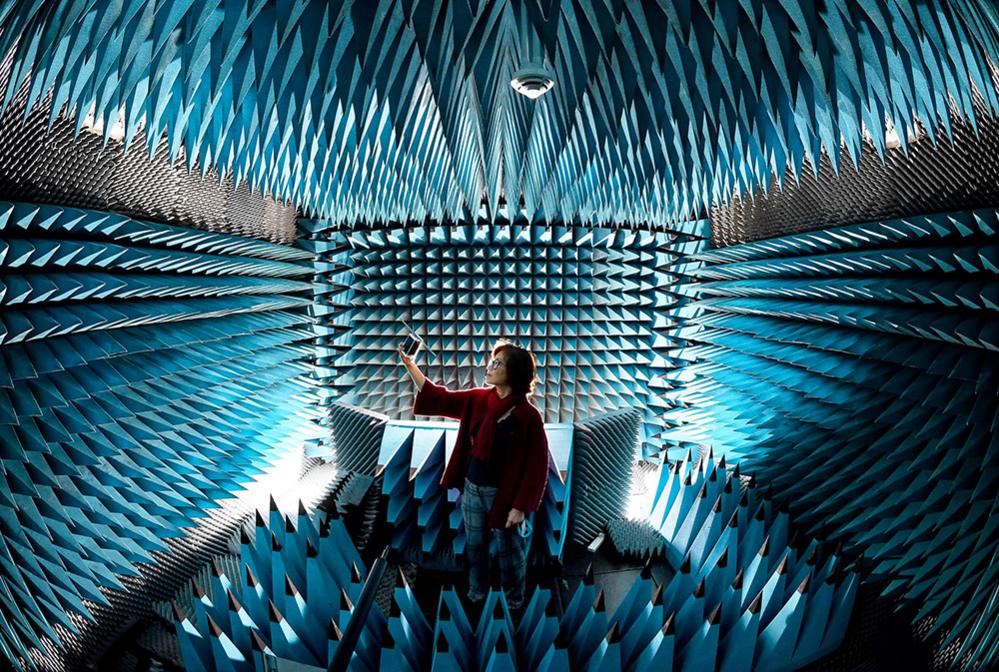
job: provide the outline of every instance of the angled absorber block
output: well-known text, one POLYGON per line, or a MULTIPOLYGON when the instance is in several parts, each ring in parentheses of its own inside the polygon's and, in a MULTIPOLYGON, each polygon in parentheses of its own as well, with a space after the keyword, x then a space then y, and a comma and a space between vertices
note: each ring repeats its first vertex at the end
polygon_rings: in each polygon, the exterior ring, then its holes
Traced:
POLYGON ((428 668, 433 654, 433 631, 416 600, 407 580, 400 569, 398 572, 387 622, 388 636, 387 641, 394 641, 394 646, 391 652, 383 645, 380 664, 382 669, 409 669, 417 672, 428 668))
POLYGON ((386 521, 392 528, 392 548, 405 551, 411 543, 430 543, 432 547, 423 549, 430 552, 440 543, 441 533, 447 524, 445 493, 438 482, 443 469, 444 429, 418 427, 390 422, 384 430, 381 453, 390 456, 379 470, 383 477, 382 492, 388 499, 386 521), (414 464, 414 456, 418 450, 426 471, 414 464), (424 534, 430 528, 432 535, 424 534))
POLYGON ((596 596, 592 604, 582 600, 577 601, 576 611, 573 621, 576 627, 568 628, 569 623, 563 622, 561 626, 561 633, 566 641, 570 663, 575 668, 582 667, 587 663, 599 644, 599 634, 606 624, 605 602, 603 589, 596 589, 596 596))
POLYGON ((618 553, 625 557, 635 558, 643 560, 664 554, 665 541, 659 531, 648 522, 643 520, 635 521, 624 519, 610 520, 606 526, 609 539, 618 553))
POLYGON ((446 587, 441 591, 433 633, 434 647, 432 661, 432 669, 451 670, 457 671, 471 669, 473 665, 474 648, 469 645, 474 639, 474 630, 453 587, 446 587))
POLYGON ((641 665, 657 661, 668 669, 673 660, 672 640, 664 644, 662 640, 665 634, 663 630, 668 624, 670 636, 674 634, 674 617, 667 618, 664 607, 663 594, 666 583, 656 585, 653 580, 651 594, 643 600, 649 582, 643 573, 642 580, 636 582, 637 589, 629 593, 628 608, 622 604, 618 611, 624 609, 630 621, 624 629, 621 644, 621 661, 625 669, 637 668, 642 669, 641 665), (639 644, 644 644, 644 650, 639 644))
POLYGON ((514 670, 514 629, 504 592, 490 589, 483 603, 481 616, 475 632, 475 644, 474 651, 477 658, 479 669, 493 669, 514 670))
POLYGON ((214 657, 209 640, 203 636, 180 608, 174 602, 173 606, 172 617, 176 625, 176 633, 179 649, 186 666, 193 666, 209 670, 213 663, 214 657))
POLYGON ((485 599, 478 625, 473 629, 453 588, 444 588, 438 604, 437 620, 433 630, 434 651, 432 669, 531 669, 542 668, 562 670, 576 669, 587 661, 601 664, 602 669, 614 669, 614 663, 620 664, 619 635, 612 637, 608 649, 607 630, 601 625, 606 619, 603 604, 603 595, 594 590, 592 573, 588 572, 583 584, 573 596, 571 609, 560 619, 557 612, 556 597, 547 589, 536 589, 529 597, 518 627, 514 626, 502 591, 490 591, 485 599), (570 667, 570 660, 579 661, 575 667, 570 667))
POLYGON ((661 469, 656 496, 650 504, 649 523, 657 525, 666 540, 667 558, 678 570, 668 582, 654 590, 634 588, 613 619, 630 626, 621 639, 622 657, 629 662, 649 659, 642 647, 665 641, 663 627, 668 617, 674 661, 679 668, 758 669, 796 669, 833 651, 841 643, 857 591, 857 569, 845 571, 839 551, 829 554, 813 539, 802 552, 788 542, 789 513, 752 484, 740 493, 738 467, 727 469, 724 458, 715 462, 710 450, 696 463, 689 456, 661 469), (749 650, 754 652, 752 660, 745 659, 749 650))
POLYGON ((559 620, 557 610, 556 598, 550 590, 538 588, 532 594, 527 603, 516 634, 516 641, 522 667, 533 668, 540 668, 547 660, 551 660, 554 643, 559 631, 559 620))
POLYGON ((412 472, 412 455, 414 432, 410 427, 403 430, 389 425, 383 436, 382 451, 389 443, 391 451, 389 460, 379 467, 378 474, 382 476, 382 493, 387 497, 386 522, 392 526, 392 547, 398 549, 406 547, 414 538, 416 531, 415 525, 416 521, 417 504, 414 499, 413 486, 411 482, 412 472))
MULTIPOLYGON (((185 665, 217 669, 251 669, 254 657, 271 656, 326 668, 359 598, 367 570, 352 545, 340 518, 320 520, 301 508, 295 519, 283 517, 274 505, 267 518, 257 512, 253 535, 243 529, 239 556, 218 560, 194 577, 191 589, 181 591, 168 603, 155 604, 156 610, 174 620, 185 665)), ((386 621, 383 617, 364 615, 373 620, 358 643, 369 656, 378 648, 386 621)), ((403 600, 410 629, 419 614, 411 610, 415 605, 410 591, 403 600)), ((424 639, 429 642, 429 625, 423 624, 424 639)))
MULTIPOLYGON (((982 623, 996 620, 987 585, 997 569, 990 550, 996 537, 996 469, 962 466, 995 463, 994 427, 999 414, 996 398, 994 300, 998 269, 995 247, 999 218, 995 210, 983 209, 868 222, 701 252, 693 256, 691 316, 683 330, 686 343, 677 354, 686 364, 671 374, 673 408, 665 412, 669 438, 678 448, 688 441, 711 445, 782 495, 804 532, 830 534, 869 560, 870 576, 886 596, 911 603, 926 638, 948 629, 941 647, 957 643, 972 667, 994 667, 996 654, 984 644, 982 623)), ((675 490, 666 483, 654 518, 665 521, 675 490)), ((752 510, 747 510, 756 544, 763 532, 752 510)), ((739 550, 743 567, 752 547, 745 544, 739 550)))
POLYGON ((418 504, 416 525, 421 537, 422 552, 431 553, 444 547, 450 533, 450 515, 453 509, 445 489, 440 487, 440 478, 443 473, 449 451, 445 447, 456 437, 453 432, 441 430, 417 430, 415 441, 431 447, 415 476, 413 484, 414 498, 418 504))
POLYGON ((631 667, 626 669, 641 670, 645 669, 668 670, 676 669, 674 664, 675 654, 675 641, 674 618, 671 614, 664 622, 662 626, 655 631, 644 648, 636 652, 631 667))
POLYGON ((705 219, 691 222, 675 233, 651 232, 622 235, 615 229, 590 226, 552 228, 506 220, 489 226, 398 227, 387 229, 346 231, 325 220, 301 220, 317 253, 314 264, 322 295, 316 308, 319 376, 326 399, 398 418, 410 417, 415 390, 407 377, 399 378, 398 348, 408 333, 401 319, 415 329, 426 345, 416 358, 427 375, 453 389, 480 386, 488 356, 499 335, 495 326, 502 323, 504 334, 535 353, 539 378, 531 399, 547 421, 569 422, 623 407, 641 408, 639 446, 647 458, 662 450, 662 379, 675 365, 668 352, 678 344, 669 337, 669 325, 682 317, 668 317, 688 300, 673 291, 686 276, 679 262, 681 248, 702 246, 708 234, 705 219))
POLYGON ((580 627, 585 617, 586 611, 596 598, 598 593, 595 583, 591 563, 584 573, 583 579, 577 586, 565 608, 564 614, 560 620, 560 627, 573 635, 580 627))
POLYGON ((641 416, 638 409, 621 409, 574 423, 573 448, 570 469, 572 481, 572 506, 570 512, 570 533, 575 543, 589 544, 611 520, 622 519, 631 487, 632 465, 637 456, 637 443, 641 416))
POLYGON ((374 476, 377 467, 379 450, 381 446, 383 429, 389 418, 364 409, 338 403, 329 406, 328 417, 331 444, 337 465, 342 470, 374 476))
POLYGON ((618 625, 621 638, 628 632, 633 624, 644 618, 644 611, 649 604, 657 587, 656 583, 652 577, 652 563, 651 559, 646 562, 638 578, 632 584, 614 613, 610 615, 609 622, 618 625))

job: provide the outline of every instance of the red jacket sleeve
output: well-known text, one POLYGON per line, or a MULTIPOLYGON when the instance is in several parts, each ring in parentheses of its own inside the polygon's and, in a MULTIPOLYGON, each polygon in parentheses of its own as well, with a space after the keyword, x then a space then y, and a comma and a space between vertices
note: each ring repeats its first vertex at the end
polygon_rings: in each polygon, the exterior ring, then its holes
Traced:
POLYGON ((426 379, 423 386, 416 395, 413 410, 414 415, 433 415, 461 419, 466 402, 476 393, 475 389, 452 391, 443 386, 438 385, 426 379))
POLYGON ((527 453, 525 461, 525 472, 512 502, 512 507, 526 513, 537 511, 540 507, 547 485, 549 469, 549 448, 543 422, 539 414, 535 416, 535 420, 531 422, 527 437, 527 453))

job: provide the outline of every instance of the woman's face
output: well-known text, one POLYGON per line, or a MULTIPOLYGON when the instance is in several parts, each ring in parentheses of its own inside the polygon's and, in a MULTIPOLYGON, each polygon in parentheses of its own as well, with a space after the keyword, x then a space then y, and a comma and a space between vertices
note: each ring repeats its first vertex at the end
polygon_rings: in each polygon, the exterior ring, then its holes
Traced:
POLYGON ((505 353, 500 352, 487 364, 485 381, 486 385, 501 385, 506 384, 507 379, 506 368, 505 353))

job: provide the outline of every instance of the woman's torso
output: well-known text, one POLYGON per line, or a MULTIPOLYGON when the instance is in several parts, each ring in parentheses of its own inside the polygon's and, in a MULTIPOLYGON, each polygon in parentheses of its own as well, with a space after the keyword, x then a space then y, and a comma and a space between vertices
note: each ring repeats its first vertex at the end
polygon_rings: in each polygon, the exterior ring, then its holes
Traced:
POLYGON ((489 460, 486 462, 475 456, 470 456, 466 477, 471 482, 477 485, 489 487, 499 487, 505 462, 509 454, 509 439, 516 421, 512 413, 497 422, 494 432, 494 439, 489 460))

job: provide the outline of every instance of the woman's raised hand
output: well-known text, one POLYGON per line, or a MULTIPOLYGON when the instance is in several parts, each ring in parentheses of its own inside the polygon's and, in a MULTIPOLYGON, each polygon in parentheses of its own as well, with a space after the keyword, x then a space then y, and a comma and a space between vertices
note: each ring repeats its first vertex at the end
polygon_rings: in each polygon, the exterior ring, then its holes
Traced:
POLYGON ((413 358, 404 351, 404 346, 400 345, 399 348, 400 359, 407 367, 413 365, 413 358))

